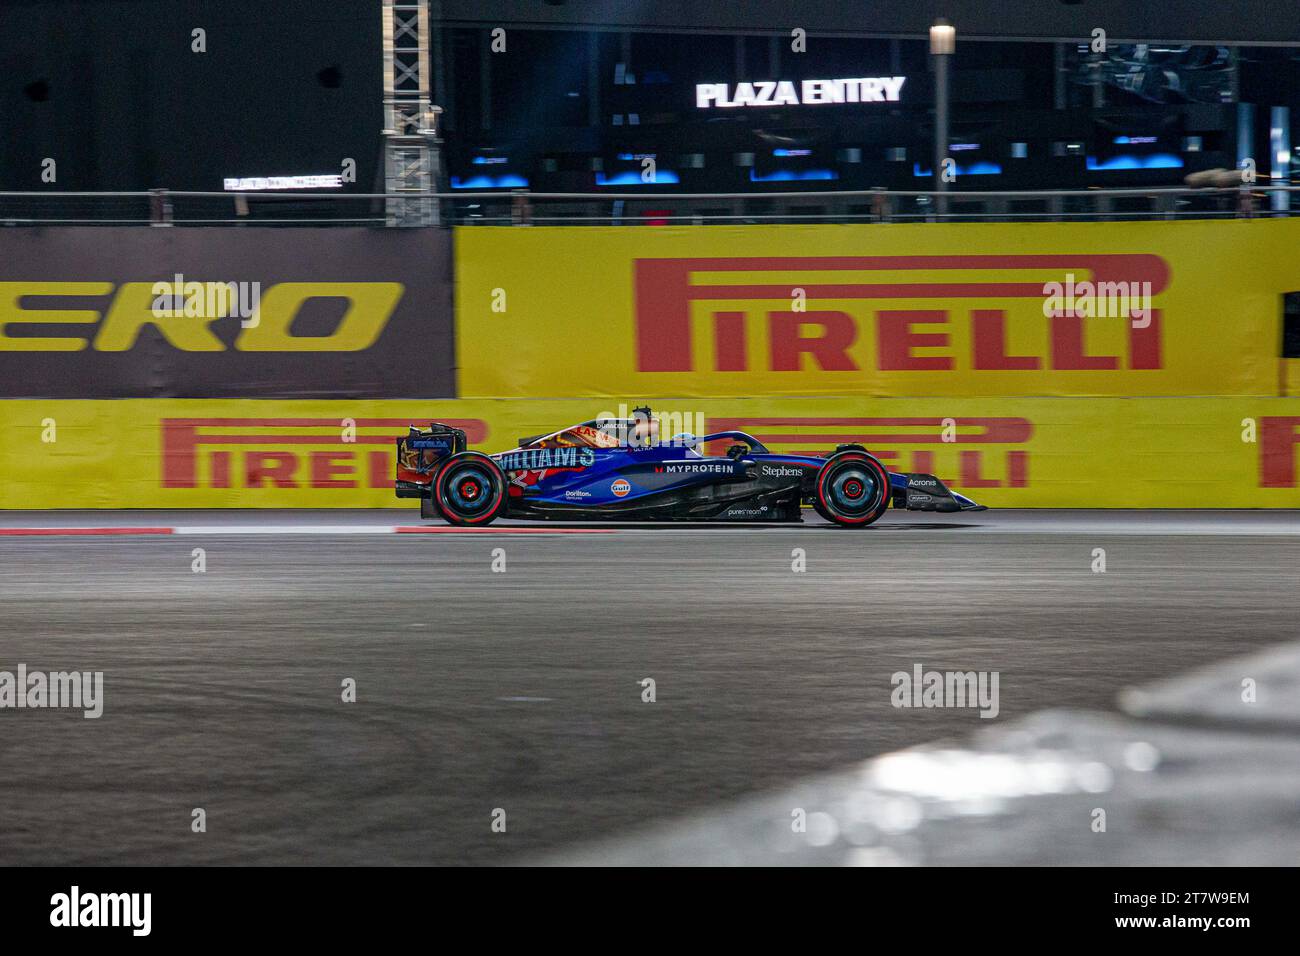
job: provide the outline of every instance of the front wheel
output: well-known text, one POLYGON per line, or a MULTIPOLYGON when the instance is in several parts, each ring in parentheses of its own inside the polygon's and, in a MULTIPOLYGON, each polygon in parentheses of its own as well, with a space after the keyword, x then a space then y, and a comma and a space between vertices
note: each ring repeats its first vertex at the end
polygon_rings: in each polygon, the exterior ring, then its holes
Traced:
POLYGON ((461 452, 445 460, 434 476, 431 491, 433 505, 449 523, 457 525, 486 525, 501 514, 506 496, 506 477, 499 465, 487 455, 477 452, 461 452))
POLYGON ((833 456, 823 465, 816 479, 816 488, 813 502, 815 510, 824 517, 837 524, 849 527, 864 527, 876 521, 888 507, 890 495, 890 482, 888 472, 876 458, 864 452, 846 451, 833 456))

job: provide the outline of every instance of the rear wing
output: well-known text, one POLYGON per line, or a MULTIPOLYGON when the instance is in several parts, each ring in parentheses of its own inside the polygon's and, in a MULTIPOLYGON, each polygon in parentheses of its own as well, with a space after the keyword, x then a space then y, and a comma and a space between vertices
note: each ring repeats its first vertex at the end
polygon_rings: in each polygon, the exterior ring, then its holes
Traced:
POLYGON ((467 450, 467 438, 464 430, 443 423, 433 422, 425 429, 412 424, 407 435, 396 439, 396 485, 398 497, 421 496, 432 480, 433 473, 440 462, 453 455, 467 450))

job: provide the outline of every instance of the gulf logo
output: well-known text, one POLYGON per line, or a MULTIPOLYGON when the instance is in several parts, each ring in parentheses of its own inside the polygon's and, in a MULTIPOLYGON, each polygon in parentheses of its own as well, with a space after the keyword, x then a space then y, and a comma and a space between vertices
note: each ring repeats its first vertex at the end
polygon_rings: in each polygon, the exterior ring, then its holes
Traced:
POLYGON ((630 493, 631 488, 630 484, 626 479, 620 478, 613 482, 611 486, 611 491, 615 497, 621 498, 630 493))

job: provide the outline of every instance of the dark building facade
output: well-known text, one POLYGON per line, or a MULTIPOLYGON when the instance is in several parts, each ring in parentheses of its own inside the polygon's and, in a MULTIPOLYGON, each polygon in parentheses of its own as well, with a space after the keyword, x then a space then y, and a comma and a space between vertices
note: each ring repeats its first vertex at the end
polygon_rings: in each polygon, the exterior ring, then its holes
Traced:
MULTIPOLYGON (((443 188, 594 192, 752 192, 845 189, 924 190, 933 185, 934 73, 924 29, 942 7, 958 28, 951 78, 951 151, 958 190, 1178 186, 1190 172, 1253 160, 1261 180, 1290 181, 1290 124, 1300 105, 1300 58, 1285 42, 1292 25, 1233 18, 1217 40, 1211 22, 1173 2, 1158 24, 1135 20, 1131 4, 1028 4, 1019 36, 995 38, 976 7, 961 3, 915 4, 862 19, 850 4, 809 3, 790 22, 779 4, 730 5, 431 0, 433 100, 442 107, 443 188), (1093 30, 1113 23, 1100 50, 1093 30), (734 6, 745 6, 751 15, 737 23, 734 6), (1195 43, 1179 40, 1180 22, 1195 43)), ((377 0, 277 0, 273 3, 76 0, 56 4, 12 0, 0 8, 0 190, 220 190, 228 177, 333 174, 351 160, 356 170, 341 191, 381 190, 381 3, 377 0), (42 176, 51 158, 59 171, 53 183, 42 176), (195 30, 203 30, 205 49, 194 50, 195 30)))

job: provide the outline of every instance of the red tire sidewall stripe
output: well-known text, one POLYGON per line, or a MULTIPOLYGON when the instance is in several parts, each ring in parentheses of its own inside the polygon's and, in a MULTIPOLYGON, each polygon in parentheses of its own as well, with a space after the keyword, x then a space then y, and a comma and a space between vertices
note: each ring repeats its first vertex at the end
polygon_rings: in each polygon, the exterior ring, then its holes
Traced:
POLYGON ((445 477, 451 466, 469 460, 481 460, 485 462, 497 491, 497 500, 495 506, 486 514, 471 518, 456 514, 444 505, 444 511, 454 524, 471 525, 490 521, 500 510, 506 498, 504 475, 497 463, 488 456, 475 452, 451 457, 442 465, 434 480, 434 488, 435 500, 441 502, 445 477))
POLYGON ((856 452, 851 452, 830 458, 818 479, 817 497, 823 508, 832 515, 836 522, 846 524, 864 524, 877 519, 887 509, 890 492, 890 484, 888 472, 879 461, 872 456, 856 452), (882 479, 882 505, 860 518, 851 518, 840 515, 838 509, 829 506, 824 487, 826 479, 831 470, 829 466, 846 460, 862 461, 878 473, 879 478, 882 479))

